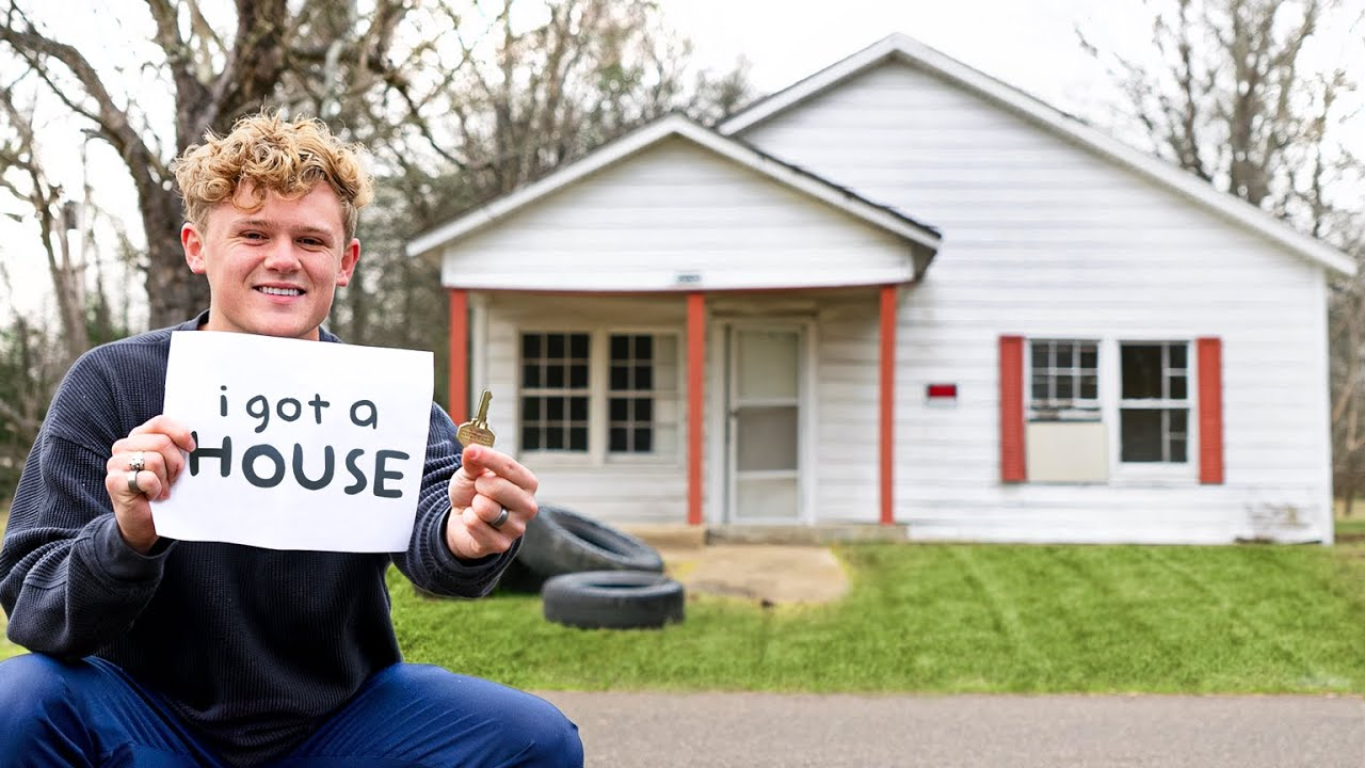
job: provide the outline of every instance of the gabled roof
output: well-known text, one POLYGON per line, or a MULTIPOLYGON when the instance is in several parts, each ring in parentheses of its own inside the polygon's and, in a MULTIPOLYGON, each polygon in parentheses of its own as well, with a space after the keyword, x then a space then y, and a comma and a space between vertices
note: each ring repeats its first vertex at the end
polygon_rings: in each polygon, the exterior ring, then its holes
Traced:
POLYGON ((440 247, 447 243, 491 224, 534 202, 592 174, 671 137, 680 137, 772 179, 781 184, 933 251, 938 249, 942 237, 937 230, 914 220, 893 209, 870 202, 848 189, 837 186, 815 175, 763 153, 740 140, 725 137, 679 114, 669 114, 595 150, 584 157, 531 184, 469 211, 448 222, 411 239, 406 248, 408 255, 417 255, 440 247))
POLYGON ((1219 190, 1171 164, 1133 148, 1015 88, 974 69, 907 36, 897 32, 787 88, 761 100, 722 122, 717 128, 722 135, 735 136, 795 106, 891 60, 904 62, 974 93, 1057 134, 1063 138, 1134 171, 1186 197, 1317 264, 1347 275, 1356 271, 1351 259, 1336 249, 1300 233, 1248 202, 1219 190))

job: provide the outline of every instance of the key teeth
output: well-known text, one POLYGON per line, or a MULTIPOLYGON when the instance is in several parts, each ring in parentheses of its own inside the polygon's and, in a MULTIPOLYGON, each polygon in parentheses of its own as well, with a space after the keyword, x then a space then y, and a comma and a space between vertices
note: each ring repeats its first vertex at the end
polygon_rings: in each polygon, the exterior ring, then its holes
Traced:
POLYGON ((480 401, 476 416, 473 423, 479 425, 485 425, 487 421, 487 414, 491 399, 491 391, 485 388, 481 394, 480 401))

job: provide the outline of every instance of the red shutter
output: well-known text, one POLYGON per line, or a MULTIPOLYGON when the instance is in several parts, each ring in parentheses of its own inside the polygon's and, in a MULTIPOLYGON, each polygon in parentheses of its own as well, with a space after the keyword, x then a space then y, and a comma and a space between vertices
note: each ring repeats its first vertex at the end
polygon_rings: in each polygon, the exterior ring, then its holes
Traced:
POLYGON ((1001 481, 1007 483, 1025 482, 1026 478, 1025 449, 1025 425, 1023 401, 1023 350, 1024 338, 1017 336, 1001 336, 999 342, 1001 481))
POLYGON ((1220 338, 1199 338, 1197 342, 1198 409, 1200 456, 1200 482, 1204 484, 1222 484, 1224 479, 1222 401, 1221 342, 1220 338))
POLYGON ((453 288, 448 290, 450 319, 449 340, 449 373, 447 410, 453 422, 458 425, 467 419, 469 406, 468 399, 468 370, 469 366, 468 351, 468 290, 453 288))

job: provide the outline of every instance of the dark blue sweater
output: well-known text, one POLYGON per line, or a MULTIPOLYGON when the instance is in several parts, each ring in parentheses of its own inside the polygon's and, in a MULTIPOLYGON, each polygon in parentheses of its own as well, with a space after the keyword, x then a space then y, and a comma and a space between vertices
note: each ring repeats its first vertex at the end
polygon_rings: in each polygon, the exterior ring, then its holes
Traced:
POLYGON ((390 555, 271 550, 232 544, 160 541, 147 557, 129 548, 121 537, 103 484, 111 445, 162 410, 171 331, 196 329, 206 315, 192 322, 101 346, 80 357, 60 386, 19 483, 0 555, 0 601, 9 617, 9 639, 33 651, 70 658, 93 654, 114 663, 166 699, 170 706, 231 764, 248 765, 282 754, 302 742, 320 721, 347 701, 369 676, 401 659, 390 619, 385 573, 391 561, 418 586, 435 593, 473 597, 490 591, 513 552, 474 563, 458 561, 444 544, 448 480, 461 461, 454 425, 434 404, 415 528, 407 551, 390 555))

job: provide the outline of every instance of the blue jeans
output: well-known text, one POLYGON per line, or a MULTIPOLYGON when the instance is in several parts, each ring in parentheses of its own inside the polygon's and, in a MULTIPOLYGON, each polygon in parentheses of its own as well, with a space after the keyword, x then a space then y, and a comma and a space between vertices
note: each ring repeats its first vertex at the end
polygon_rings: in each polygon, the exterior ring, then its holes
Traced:
MULTIPOLYGON (((268 764, 282 768, 321 768, 328 766, 395 768, 447 768, 451 766, 583 766, 583 751, 576 727, 548 702, 515 689, 426 665, 396 664, 371 677, 355 696, 293 752, 268 764)), ((158 696, 144 688, 116 666, 95 657, 69 663, 36 653, 0 662, 0 767, 132 766, 154 768, 220 767, 225 764, 201 743, 158 696)))

